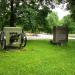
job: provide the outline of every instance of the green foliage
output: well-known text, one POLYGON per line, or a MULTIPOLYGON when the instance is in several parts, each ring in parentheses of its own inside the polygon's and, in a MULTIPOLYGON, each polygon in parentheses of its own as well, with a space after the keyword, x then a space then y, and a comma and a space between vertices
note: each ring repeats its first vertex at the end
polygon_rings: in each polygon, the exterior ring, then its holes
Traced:
POLYGON ((23 25, 22 27, 26 30, 32 30, 30 31, 34 32, 39 28, 44 28, 42 29, 46 28, 44 27, 46 23, 45 18, 48 13, 49 9, 47 6, 50 5, 51 0, 1 0, 0 3, 0 13, 1 11, 0 16, 0 23, 2 26, 0 27, 7 26, 11 26, 12 25, 13 27, 13 24, 16 25, 16 24, 23 25), (39 7, 42 6, 42 10, 39 10, 39 7), (43 1, 45 1, 46 2, 44 6, 43 1), (20 4, 21 2, 21 6, 20 4), (11 22, 15 22, 13 23, 11 22), (11 7, 13 8, 10 8, 11 7))
POLYGON ((6 5, 6 0, 1 0, 0 5, 0 30, 5 26, 9 25, 8 24, 10 12, 6 9, 8 5, 7 3, 6 5))
POLYGON ((56 3, 59 4, 63 1, 61 0, 55 0, 56 3))
POLYGON ((57 14, 54 12, 53 12, 49 14, 48 15, 46 19, 48 23, 47 28, 48 26, 48 30, 50 30, 54 27, 52 26, 56 26, 59 25, 59 22, 57 14))
POLYGON ((39 10, 38 9, 37 20, 38 28, 42 30, 40 31, 42 31, 46 32, 47 28, 47 23, 46 18, 49 12, 50 13, 51 13, 50 9, 48 7, 44 6, 43 9, 39 10))
MULTIPOLYGON (((6 0, 1 0, 0 5, 0 13, 1 11, 0 16, 0 24, 1 28, 5 26, 11 26, 12 25, 13 27, 13 23, 15 25, 21 25, 25 30, 29 30, 33 32, 40 31, 40 30, 48 32, 47 31, 47 30, 51 30, 49 26, 48 27, 48 23, 46 19, 44 19, 48 16, 46 15, 51 12, 48 6, 48 5, 52 5, 51 2, 52 4, 52 0, 6 0), (13 5, 13 9, 11 11, 11 5, 13 5), (40 11, 39 8, 41 5, 42 9, 40 11), (12 3, 14 4, 11 4, 11 1, 12 1, 14 1, 12 3), (42 2, 45 1, 45 4, 42 2), (21 6, 20 4, 21 2, 21 6)), ((55 22, 55 20, 51 23, 53 23, 52 26, 53 24, 57 25, 55 22)), ((61 0, 56 0, 56 2, 61 2, 61 0)), ((55 16, 56 22, 57 20, 55 16)))
POLYGON ((33 1, 31 4, 32 5, 24 5, 20 7, 21 11, 20 9, 21 16, 18 16, 17 19, 17 24, 23 25, 24 30, 32 30, 30 31, 35 32, 37 27, 36 19, 37 13, 37 7, 34 3, 33 1))
POLYGON ((75 22, 75 0, 66 0, 69 2, 69 6, 71 11, 71 16, 75 22))
POLYGON ((17 19, 18 21, 17 21, 17 24, 20 24, 23 25, 23 27, 25 30, 29 30, 33 32, 42 31, 43 30, 45 31, 46 24, 47 22, 46 22, 46 19, 45 19, 47 16, 48 13, 50 12, 50 9, 48 7, 45 6, 40 11, 36 5, 32 3, 31 5, 33 6, 26 6, 26 9, 24 5, 22 11, 23 12, 23 16, 20 17, 18 17, 18 19, 17 19), (24 8, 25 8, 25 9, 24 8), (24 10, 23 10, 24 9, 24 10))
POLYGON ((66 16, 63 18, 63 25, 67 26, 69 29, 70 34, 71 33, 75 33, 75 23, 70 15, 66 16))

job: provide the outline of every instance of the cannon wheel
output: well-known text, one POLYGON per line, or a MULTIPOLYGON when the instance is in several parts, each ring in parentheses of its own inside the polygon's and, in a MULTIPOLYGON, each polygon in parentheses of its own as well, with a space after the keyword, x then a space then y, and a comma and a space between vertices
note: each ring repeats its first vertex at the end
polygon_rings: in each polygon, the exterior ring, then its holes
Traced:
POLYGON ((6 49, 6 40, 2 40, 2 41, 1 45, 2 49, 6 49))
POLYGON ((27 43, 27 38, 25 34, 23 33, 21 33, 21 41, 20 48, 23 47, 25 47, 27 43))
POLYGON ((6 49, 6 44, 5 33, 3 31, 1 34, 1 39, 0 37, 1 43, 1 45, 2 49, 6 49))

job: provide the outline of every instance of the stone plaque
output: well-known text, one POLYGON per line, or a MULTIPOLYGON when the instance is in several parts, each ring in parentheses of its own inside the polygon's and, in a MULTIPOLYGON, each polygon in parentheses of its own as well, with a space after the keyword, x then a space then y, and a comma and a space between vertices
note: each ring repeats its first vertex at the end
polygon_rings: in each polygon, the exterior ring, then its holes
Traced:
POLYGON ((68 42, 68 28, 64 26, 54 26, 53 29, 53 42, 56 43, 61 43, 59 44, 64 43, 68 42))

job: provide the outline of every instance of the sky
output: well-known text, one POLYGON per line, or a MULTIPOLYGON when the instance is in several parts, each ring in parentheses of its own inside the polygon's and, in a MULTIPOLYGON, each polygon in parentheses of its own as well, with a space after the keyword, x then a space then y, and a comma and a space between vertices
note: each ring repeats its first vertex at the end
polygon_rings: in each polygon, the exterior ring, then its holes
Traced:
MULTIPOLYGON (((59 20, 63 19, 63 17, 69 15, 70 14, 70 10, 66 10, 67 6, 68 3, 61 3, 60 5, 56 4, 54 4, 55 8, 51 10, 55 12, 56 12, 59 18, 59 20)), ((40 6, 39 9, 42 9, 42 6, 40 6)))
POLYGON ((67 3, 63 4, 57 5, 54 7, 56 8, 51 11, 55 11, 57 14, 59 18, 59 20, 63 19, 63 17, 68 15, 69 13, 70 15, 70 11, 65 9, 67 8, 66 7, 67 3))

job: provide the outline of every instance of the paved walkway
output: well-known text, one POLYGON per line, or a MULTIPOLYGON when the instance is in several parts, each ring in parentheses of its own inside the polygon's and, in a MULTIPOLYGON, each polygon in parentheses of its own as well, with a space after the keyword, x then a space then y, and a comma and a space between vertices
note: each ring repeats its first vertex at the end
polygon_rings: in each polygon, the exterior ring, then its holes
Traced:
MULTIPOLYGON (((53 35, 52 34, 48 34, 44 33, 43 34, 39 34, 27 35, 27 39, 30 40, 42 40, 47 39, 45 40, 49 39, 53 39, 53 35)), ((69 35, 68 39, 75 39, 75 35, 69 35)))

